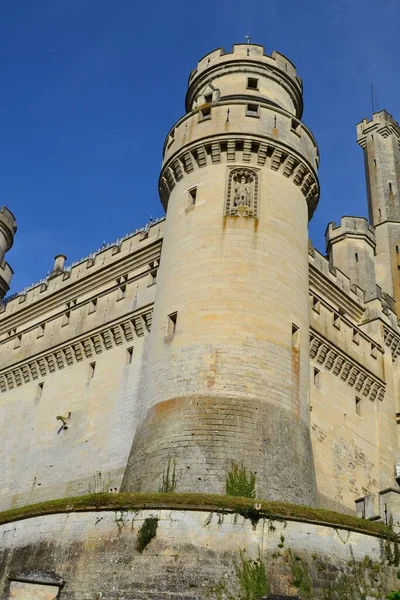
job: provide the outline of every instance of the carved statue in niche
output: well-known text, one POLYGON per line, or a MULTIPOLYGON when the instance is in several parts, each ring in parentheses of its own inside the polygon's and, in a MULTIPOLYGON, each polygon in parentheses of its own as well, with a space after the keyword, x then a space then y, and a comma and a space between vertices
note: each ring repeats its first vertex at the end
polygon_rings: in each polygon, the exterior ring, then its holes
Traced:
POLYGON ((258 175, 256 171, 246 168, 238 168, 230 170, 228 181, 228 189, 226 205, 226 214, 230 216, 253 217, 258 217, 258 175))

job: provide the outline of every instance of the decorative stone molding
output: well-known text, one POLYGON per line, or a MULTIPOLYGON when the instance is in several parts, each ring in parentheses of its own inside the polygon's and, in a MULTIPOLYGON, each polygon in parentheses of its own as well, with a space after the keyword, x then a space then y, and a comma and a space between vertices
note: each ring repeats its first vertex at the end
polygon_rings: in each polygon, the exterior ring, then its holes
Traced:
POLYGON ((290 148, 279 145, 276 141, 263 138, 257 139, 251 139, 239 137, 228 137, 197 144, 189 148, 185 147, 167 162, 162 171, 159 182, 159 190, 161 199, 166 209, 169 197, 176 184, 183 179, 185 175, 214 163, 229 162, 244 162, 257 167, 267 167, 292 180, 301 190, 307 202, 310 216, 314 212, 319 196, 319 184, 314 171, 308 163, 299 155, 294 153, 290 148))
POLYGON ((395 362, 396 358, 400 355, 400 335, 394 331, 385 326, 383 328, 385 345, 390 349, 392 357, 392 361, 395 362))
POLYGON ((310 333, 310 357, 316 361, 316 363, 323 367, 355 390, 356 392, 373 401, 376 399, 383 400, 386 388, 385 383, 374 376, 361 365, 351 360, 348 356, 332 345, 326 340, 311 330, 310 333))
POLYGON ((259 174, 254 170, 240 167, 230 169, 228 175, 227 192, 225 210, 225 214, 228 216, 251 217, 258 218, 259 174))
POLYGON ((0 391, 3 393, 48 375, 56 371, 75 364, 83 360, 131 341, 136 337, 143 337, 146 331, 150 331, 153 307, 132 315, 102 329, 68 343, 50 352, 45 353, 36 358, 25 361, 13 368, 0 371, 0 391))

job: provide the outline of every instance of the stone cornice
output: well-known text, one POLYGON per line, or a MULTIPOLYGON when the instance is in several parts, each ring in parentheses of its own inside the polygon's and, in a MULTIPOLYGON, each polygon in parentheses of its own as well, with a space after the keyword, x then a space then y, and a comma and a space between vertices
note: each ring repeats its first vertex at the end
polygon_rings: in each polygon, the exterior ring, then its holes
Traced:
POLYGON ((224 162, 228 165, 234 163, 269 168, 292 180, 294 184, 300 188, 308 204, 310 219, 315 209, 319 196, 319 183, 315 172, 311 165, 303 157, 281 142, 265 137, 236 133, 209 137, 183 147, 167 161, 162 170, 159 182, 160 197, 166 209, 170 194, 178 182, 182 180, 187 174, 211 164, 218 164, 224 162), (238 156, 240 151, 240 160, 238 156))
POLYGON ((15 388, 42 378, 56 371, 70 366, 127 342, 131 342, 135 338, 143 337, 146 331, 150 331, 152 316, 153 306, 151 305, 134 312, 129 317, 125 316, 109 324, 105 327, 93 329, 90 333, 75 338, 46 352, 41 353, 35 356, 15 364, 12 368, 0 370, 0 391, 4 393, 15 388))
POLYGON ((330 373, 339 378, 356 392, 372 401, 376 399, 383 400, 386 388, 385 382, 375 376, 363 366, 353 360, 346 354, 323 337, 313 330, 310 330, 310 358, 330 373))
POLYGON ((390 349, 392 357, 392 361, 395 362, 396 358, 400 355, 400 335, 386 325, 383 325, 384 341, 385 345, 390 349))
MULTIPOLYGON (((8 305, 5 305, 4 313, 0 313, 0 336, 9 330, 18 327, 19 332, 24 323, 42 317, 46 321, 46 315, 62 306, 63 310, 68 302, 91 291, 96 296, 95 290, 104 285, 123 275, 128 271, 133 271, 142 267, 149 262, 159 258, 161 252, 162 238, 161 236, 152 240, 142 248, 139 247, 137 251, 121 255, 115 260, 97 269, 91 269, 95 264, 88 261, 82 264, 82 268, 85 268, 85 273, 73 281, 62 273, 47 284, 45 283, 40 285, 40 295, 33 298, 34 288, 27 293, 16 297, 12 302, 19 302, 17 309, 11 313, 7 312, 8 305), (59 279, 63 282, 58 289, 52 289, 55 279, 59 279)), ((130 278, 127 283, 141 278, 148 273, 142 273, 130 278)), ((113 281, 111 287, 116 287, 113 281)))

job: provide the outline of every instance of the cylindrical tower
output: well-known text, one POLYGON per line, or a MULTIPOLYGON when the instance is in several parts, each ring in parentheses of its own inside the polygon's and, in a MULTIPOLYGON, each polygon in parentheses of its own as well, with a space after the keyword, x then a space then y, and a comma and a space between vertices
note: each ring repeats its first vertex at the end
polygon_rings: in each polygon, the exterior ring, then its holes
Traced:
POLYGON ((12 247, 17 227, 15 217, 8 208, 2 207, 0 211, 0 299, 3 299, 9 289, 13 273, 13 272, 10 266, 5 260, 5 253, 12 247))
POLYGON ((136 434, 122 489, 149 490, 160 489, 167 465, 174 461, 178 491, 225 493, 226 477, 234 461, 257 473, 257 497, 315 504, 315 479, 309 428, 309 330, 307 224, 320 196, 317 177, 318 151, 314 138, 302 122, 302 85, 291 62, 278 52, 265 56, 263 46, 239 43, 229 54, 220 49, 205 56, 190 75, 185 114, 168 133, 164 148, 164 158, 160 181, 160 193, 167 215, 143 392, 141 422, 136 434))

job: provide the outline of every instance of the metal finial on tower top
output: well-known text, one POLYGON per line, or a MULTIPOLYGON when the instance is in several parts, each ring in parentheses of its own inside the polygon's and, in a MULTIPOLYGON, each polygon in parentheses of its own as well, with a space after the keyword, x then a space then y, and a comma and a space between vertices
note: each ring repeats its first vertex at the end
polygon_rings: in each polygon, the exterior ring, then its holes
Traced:
POLYGON ((243 37, 245 37, 247 44, 250 44, 252 38, 251 37, 249 34, 247 34, 243 37))

